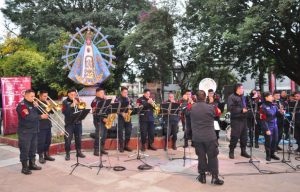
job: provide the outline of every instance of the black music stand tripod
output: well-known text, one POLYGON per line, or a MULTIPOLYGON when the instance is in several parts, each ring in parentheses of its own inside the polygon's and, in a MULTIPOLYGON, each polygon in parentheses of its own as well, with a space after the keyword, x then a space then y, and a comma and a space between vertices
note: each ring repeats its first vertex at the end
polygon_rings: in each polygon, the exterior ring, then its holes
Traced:
POLYGON ((171 133, 170 128, 170 115, 177 116, 179 111, 180 105, 179 103, 175 103, 169 102, 167 103, 163 103, 161 104, 162 116, 167 115, 167 122, 166 138, 165 142, 166 148, 166 153, 169 160, 172 160, 172 157, 170 157, 168 146, 169 146, 169 134, 171 133))
MULTIPOLYGON (((80 110, 77 112, 72 114, 71 117, 72 120, 70 121, 74 122, 81 121, 86 118, 86 117, 90 111, 90 109, 82 109, 84 110, 80 110)), ((77 152, 76 155, 76 163, 70 166, 72 167, 73 167, 73 168, 69 175, 71 175, 78 166, 86 167, 91 169, 91 167, 87 165, 85 165, 81 163, 79 163, 79 158, 77 152)))
MULTIPOLYGON (((125 160, 124 162, 132 161, 133 160, 138 160, 142 162, 143 164, 144 165, 140 165, 141 169, 146 170, 146 169, 150 169, 153 167, 149 165, 142 160, 142 158, 146 158, 144 157, 150 156, 148 155, 140 152, 139 142, 140 144, 140 121, 138 120, 139 124, 138 122, 137 135, 137 152, 129 156, 130 157, 136 156, 136 158, 132 159, 125 160)), ((134 108, 134 114, 135 112, 138 116, 138 118, 141 114, 142 109, 143 111, 143 106, 141 106, 137 108, 134 108)))
POLYGON ((254 106, 255 105, 254 109, 253 106, 252 101, 250 97, 249 96, 250 110, 251 111, 253 118, 253 125, 250 127, 251 131, 251 138, 252 136, 250 143, 250 158, 248 162, 237 162, 234 164, 241 164, 248 163, 253 165, 259 172, 260 174, 261 172, 261 171, 257 165, 254 163, 260 163, 260 161, 256 160, 255 162, 253 159, 253 143, 254 145, 253 141, 255 132, 255 126, 257 125, 256 116, 257 109, 257 105, 255 102, 254 106))
MULTIPOLYGON (((98 102, 97 102, 96 106, 96 110, 95 112, 98 116, 103 117, 101 116, 106 115, 106 111, 108 111, 108 107, 109 107, 112 100, 113 99, 108 99, 106 100, 102 100, 98 102)), ((98 145, 99 155, 99 165, 89 166, 92 167, 98 167, 98 170, 97 175, 98 175, 101 169, 104 168, 111 168, 111 166, 104 166, 103 163, 101 151, 101 139, 102 139, 101 135, 101 131, 102 127, 99 127, 98 135, 99 147, 98 145)), ((102 123, 99 125, 104 126, 104 124, 102 123)), ((95 139, 97 139, 96 137, 95 139)))

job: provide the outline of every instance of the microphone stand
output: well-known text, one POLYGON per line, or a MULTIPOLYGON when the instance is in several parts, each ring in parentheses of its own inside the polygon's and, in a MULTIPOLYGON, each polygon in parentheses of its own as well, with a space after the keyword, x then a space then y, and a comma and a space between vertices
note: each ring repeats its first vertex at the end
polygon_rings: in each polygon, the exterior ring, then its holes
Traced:
POLYGON ((256 119, 256 115, 255 115, 257 112, 257 105, 254 101, 254 104, 255 106, 253 110, 253 102, 250 97, 248 97, 248 101, 250 104, 250 108, 253 118, 253 126, 250 127, 251 131, 252 131, 251 134, 251 138, 252 136, 250 143, 250 158, 248 162, 237 162, 234 164, 241 164, 248 163, 252 164, 261 174, 261 171, 258 166, 253 163, 260 163, 260 161, 253 161, 253 155, 252 151, 253 147, 253 141, 255 129, 254 129, 257 124, 256 119))

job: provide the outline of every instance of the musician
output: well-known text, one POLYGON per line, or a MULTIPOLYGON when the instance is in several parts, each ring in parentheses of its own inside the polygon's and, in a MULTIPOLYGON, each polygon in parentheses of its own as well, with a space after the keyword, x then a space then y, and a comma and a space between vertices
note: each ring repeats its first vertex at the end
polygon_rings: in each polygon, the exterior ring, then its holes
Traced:
POLYGON ((296 92, 295 95, 295 101, 293 107, 294 105, 293 110, 294 113, 295 111, 294 115, 295 125, 295 139, 298 145, 298 149, 297 147, 296 152, 300 152, 300 93, 298 92, 296 92))
MULTIPOLYGON (((167 140, 167 136, 169 139, 172 135, 172 148, 173 150, 177 150, 176 144, 177 138, 178 128, 179 118, 178 113, 176 114, 170 114, 168 119, 168 115, 164 115, 163 118, 164 125, 165 139, 165 143, 164 150, 168 149, 167 148, 167 144, 168 142, 167 140), (168 126, 169 124, 169 128, 168 126), (167 131, 168 129, 168 132, 167 131), (168 137, 167 135, 168 134, 168 137)), ((175 99, 174 94, 171 90, 168 94, 168 100, 164 103, 177 103, 175 99)))
MULTIPOLYGON (((219 99, 216 95, 213 89, 209 89, 208 91, 208 95, 206 101, 207 103, 219 108, 220 103, 219 99)), ((220 120, 220 116, 215 116, 215 122, 216 120, 219 124, 220 120)), ((218 141, 219 138, 219 134, 220 130, 215 130, 217 138, 218 141)))
MULTIPOLYGON (((287 120, 285 119, 284 114, 278 113, 277 114, 277 121, 278 133, 278 137, 277 141, 276 150, 278 150, 279 151, 283 149, 279 146, 280 141, 282 138, 284 130, 288 129, 289 124, 287 120)), ((286 110, 288 108, 288 104, 287 101, 283 101, 280 97, 280 91, 274 91, 273 95, 274 101, 274 106, 275 104, 277 108, 280 109, 286 110)))
POLYGON ((75 112, 75 108, 77 108, 78 110, 79 99, 75 97, 77 96, 77 91, 74 89, 69 89, 67 92, 67 98, 63 101, 63 105, 62 112, 64 114, 65 118, 65 129, 66 131, 69 135, 69 137, 64 136, 65 144, 65 148, 66 154, 65 159, 66 161, 70 160, 71 140, 72 142, 73 134, 75 137, 75 141, 76 155, 81 158, 85 158, 85 156, 81 151, 81 147, 82 127, 82 122, 80 121, 72 122, 71 115, 75 112))
POLYGON ((288 101, 288 96, 286 91, 282 90, 280 94, 280 99, 284 102, 288 101))
POLYGON ((197 91, 197 102, 191 108, 190 114, 193 134, 192 136, 192 140, 194 144, 196 153, 198 157, 198 170, 199 174, 198 180, 202 183, 206 183, 206 172, 210 172, 212 175, 212 183, 217 185, 221 185, 225 182, 218 178, 219 171, 218 166, 218 159, 217 157, 219 153, 218 146, 217 137, 215 133, 214 124, 215 117, 221 115, 220 109, 216 106, 209 104, 205 103, 206 93, 202 90, 197 91))
POLYGON ((101 146, 100 145, 101 150, 100 151, 101 155, 103 154, 107 154, 109 153, 105 151, 105 142, 107 135, 107 129, 105 128, 105 124, 107 120, 106 117, 108 116, 104 113, 100 114, 96 114, 99 113, 97 109, 97 104, 102 101, 102 102, 106 99, 105 92, 103 88, 100 87, 96 89, 96 96, 92 102, 91 105, 92 110, 93 114, 93 121, 95 128, 95 133, 94 150, 94 154, 95 156, 99 156, 99 133, 100 131, 101 142, 100 140, 101 146))
POLYGON ((253 134, 254 134, 255 148, 259 148, 259 144, 258 142, 261 124, 260 121, 258 110, 262 103, 261 100, 261 98, 258 93, 260 92, 255 89, 251 91, 249 96, 246 97, 246 101, 247 107, 251 110, 248 110, 247 115, 247 126, 249 130, 250 145, 248 147, 253 146, 253 134), (255 121, 254 119, 255 117, 255 121))
MULTIPOLYGON (((129 147, 128 145, 130 140, 132 128, 131 117, 130 120, 131 121, 127 122, 125 121, 124 116, 128 114, 129 113, 123 113, 118 115, 118 133, 119 143, 120 149, 119 149, 121 153, 125 151, 123 150, 130 152, 132 151, 129 147), (124 143, 123 134, 123 129, 125 132, 125 141, 124 143)), ((128 88, 124 87, 121 87, 121 92, 120 96, 116 98, 115 102, 120 102, 122 107, 122 105, 124 105, 129 106, 127 107, 132 108, 131 105, 132 103, 128 97, 128 88)), ((131 108, 130 110, 132 110, 131 108)))
POLYGON ((19 143, 20 155, 20 160, 22 164, 22 168, 21 172, 26 175, 32 174, 31 170, 41 170, 41 168, 35 164, 35 155, 37 148, 37 140, 39 129, 39 120, 48 118, 48 114, 39 114, 38 112, 37 105, 34 101, 35 96, 35 92, 30 89, 25 91, 24 99, 19 103, 16 109, 18 116, 18 128, 17 130, 19 143), (29 161, 29 167, 28 164, 28 159, 29 161))
POLYGON ((184 118, 183 119, 184 121, 182 122, 184 130, 184 148, 188 147, 188 140, 191 140, 192 138, 192 134, 191 121, 189 112, 191 108, 193 103, 195 102, 192 97, 192 93, 191 90, 186 90, 184 93, 183 98, 182 96, 181 104, 183 111, 184 118))
POLYGON ((234 150, 236 147, 238 140, 240 140, 241 154, 241 156, 248 158, 250 158, 250 155, 246 152, 247 138, 247 115, 246 115, 248 111, 246 105, 246 99, 243 95, 244 91, 243 89, 243 85, 241 83, 237 83, 234 88, 234 93, 229 96, 228 99, 227 106, 228 110, 230 113, 231 131, 231 135, 229 149, 230 149, 229 153, 229 157, 230 159, 234 159, 234 150))
MULTIPOLYGON (((49 155, 49 148, 51 144, 51 140, 52 136, 51 129, 52 125, 50 120, 48 119, 40 119, 39 124, 38 143, 38 149, 37 151, 39 155, 39 162, 42 164, 46 163, 46 159, 48 161, 54 161, 55 159, 49 155)), ((44 90, 41 90, 39 94, 39 100, 45 104, 46 105, 50 104, 47 101, 48 96, 48 92, 44 90)), ((51 110, 48 114, 53 113, 51 110)), ((41 110, 40 112, 39 110, 40 114, 42 114, 41 110)), ((45 107, 44 110, 46 110, 45 107)))
POLYGON ((264 133, 265 141, 266 160, 271 162, 271 159, 280 160, 280 158, 275 155, 275 152, 277 144, 278 135, 277 118, 279 111, 280 110, 282 114, 282 109, 277 109, 279 108, 277 106, 273 104, 273 99, 274 99, 271 93, 267 92, 264 93, 264 98, 265 100, 260 109, 260 115, 262 122, 262 128, 264 133))
POLYGON ((141 136, 141 144, 142 142, 141 150, 144 151, 146 150, 146 139, 148 134, 148 148, 151 150, 156 150, 156 148, 154 145, 154 128, 155 130, 154 123, 154 116, 153 111, 154 113, 154 108, 153 103, 154 105, 154 101, 151 97, 150 99, 150 91, 149 89, 145 89, 142 97, 138 98, 137 101, 137 105, 141 107, 142 108, 139 117, 140 128, 141 136))

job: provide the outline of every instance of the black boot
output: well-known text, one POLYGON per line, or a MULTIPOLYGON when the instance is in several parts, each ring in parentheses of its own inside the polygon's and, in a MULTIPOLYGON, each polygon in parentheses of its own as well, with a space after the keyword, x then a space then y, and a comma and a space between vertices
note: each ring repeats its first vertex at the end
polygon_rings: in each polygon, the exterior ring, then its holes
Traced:
POLYGON ((206 174, 204 173, 200 173, 200 174, 197 178, 200 183, 205 184, 206 182, 206 174))
POLYGON ((83 158, 87 157, 80 151, 82 150, 77 150, 77 155, 76 153, 77 157, 83 158))
POLYGON ((149 149, 155 151, 157 150, 153 143, 149 145, 149 149))
POLYGON ((33 173, 29 170, 28 166, 27 161, 23 161, 21 162, 22 164, 22 168, 21 173, 26 174, 24 175, 29 175, 33 173))
POLYGON ((68 161, 70 160, 70 152, 66 152, 65 160, 68 161))
POLYGON ((98 149, 94 149, 94 151, 93 155, 95 156, 99 156, 100 154, 98 149))
POLYGON ((124 145, 123 141, 121 142, 119 142, 119 150, 122 154, 124 151, 124 145))
POLYGON ((218 178, 218 175, 212 175, 211 185, 212 184, 219 185, 223 185, 224 183, 224 181, 218 178))
POLYGON ((109 153, 105 151, 104 146, 105 145, 101 145, 101 155, 104 155, 102 154, 107 155, 109 153))
POLYGON ((29 169, 32 170, 40 170, 43 169, 35 164, 35 159, 31 159, 30 161, 29 159, 29 169))
POLYGON ((234 159, 234 148, 230 148, 229 154, 229 158, 232 159, 234 159))
POLYGON ((246 158, 250 158, 250 155, 246 152, 246 148, 241 148, 241 156, 245 157, 246 158))
POLYGON ((271 161, 271 155, 269 150, 266 150, 266 161, 271 161))
POLYGON ((127 140, 126 139, 125 144, 124 150, 130 152, 131 152, 133 151, 129 148, 128 143, 129 145, 129 140, 127 140))
POLYGON ((146 150, 145 144, 142 144, 141 147, 141 151, 143 152, 147 151, 146 150))
POLYGON ((276 160, 280 160, 280 158, 273 153, 275 152, 272 152, 270 158, 276 160))
POLYGON ((183 148, 187 148, 188 146, 188 139, 184 139, 184 143, 183 148))
POLYGON ((259 148, 259 146, 258 141, 255 141, 255 148, 259 148))
POLYGON ((44 159, 48 161, 55 161, 55 158, 54 158, 50 156, 48 151, 44 153, 44 159))
POLYGON ((282 148, 279 146, 277 146, 277 151, 282 151, 282 148))
POLYGON ((175 150, 177 150, 176 143, 176 141, 173 141, 172 145, 172 149, 175 150))
POLYGON ((43 154, 43 153, 39 153, 39 163, 43 164, 47 162, 45 160, 43 154))

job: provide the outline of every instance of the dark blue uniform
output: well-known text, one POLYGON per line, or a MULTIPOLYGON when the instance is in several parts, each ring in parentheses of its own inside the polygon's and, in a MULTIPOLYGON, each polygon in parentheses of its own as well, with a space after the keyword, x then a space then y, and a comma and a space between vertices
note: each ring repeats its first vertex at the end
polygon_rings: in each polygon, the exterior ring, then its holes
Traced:
MULTIPOLYGON (((51 130, 52 125, 50 120, 48 119, 40 119, 39 124, 38 142, 38 154, 43 154, 45 152, 49 151, 49 148, 51 144, 51 139, 52 135, 51 130)), ((42 102, 45 103, 47 106, 47 103, 46 102, 42 102)), ((39 114, 43 114, 40 112, 39 110, 39 114)), ((53 113, 51 110, 49 113, 53 113)))
POLYGON ((192 104, 187 101, 182 99, 181 101, 181 105, 183 109, 184 119, 183 129, 184 133, 184 147, 188 147, 188 140, 191 140, 192 138, 192 130, 190 114, 190 110, 192 106, 192 104))
POLYGON ((37 135, 39 131, 39 125, 40 115, 37 108, 30 102, 25 99, 19 103, 16 109, 18 116, 18 130, 17 130, 19 142, 20 156, 20 161, 22 162, 26 162, 27 160, 31 160, 30 161, 35 159, 35 155, 37 148, 37 135))
POLYGON ((268 157, 274 155, 275 149, 276 151, 278 136, 277 116, 280 113, 278 107, 272 103, 270 102, 264 102, 261 107, 260 110, 260 116, 262 124, 262 129, 264 134, 265 140, 265 148, 267 156, 268 157), (271 133, 269 136, 268 134, 267 136, 266 131, 270 131, 271 133))
MULTIPOLYGON (((285 131, 287 130, 288 131, 289 122, 285 119, 284 115, 280 113, 277 114, 277 119, 278 135, 277 146, 278 146, 280 141, 282 138, 284 131, 287 136, 289 134, 285 131)), ((286 110, 288 106, 288 103, 287 102, 280 99, 280 100, 275 101, 274 103, 277 107, 279 109, 281 107, 283 107, 284 110, 286 110)))
POLYGON ((148 103, 149 98, 148 100, 145 96, 141 97, 137 100, 138 105, 142 105, 143 107, 140 113, 139 118, 140 127, 141 137, 142 146, 144 146, 146 144, 147 134, 148 136, 148 145, 152 145, 154 142, 154 115, 153 113, 154 109, 151 104, 148 103))
MULTIPOLYGON (((126 149, 130 140, 132 128, 132 124, 130 119, 130 122, 125 122, 124 118, 122 114, 119 114, 118 117, 118 133, 120 148, 122 149, 125 145, 126 149), (124 144, 123 134, 123 130, 125 130, 125 142, 124 144)), ((128 99, 130 98, 119 96, 121 97, 116 98, 115 102, 117 103, 121 103, 121 106, 129 106, 132 102, 128 99)))
MULTIPOLYGON (((172 137, 172 144, 173 144, 172 148, 175 149, 176 149, 176 145, 178 129, 179 117, 178 113, 176 114, 172 114, 168 116, 169 115, 164 115, 163 118, 164 125, 165 143, 165 148, 166 150, 167 138, 167 133, 169 139, 171 135, 172 137), (167 132, 168 129, 168 134, 167 132), (169 123, 168 122, 169 119, 169 123), (168 126, 169 125, 169 128, 168 126)), ((167 99, 166 103, 170 103, 172 101, 168 100, 167 99)))
POLYGON ((104 118, 108 115, 104 114, 98 114, 95 112, 99 110, 94 109, 97 107, 98 102, 103 101, 104 101, 104 99, 99 97, 95 97, 91 104, 91 106, 93 110, 93 121, 95 128, 95 137, 94 148, 95 152, 99 151, 99 132, 100 130, 101 142, 101 148, 103 151, 107 134, 107 130, 105 127, 105 123, 103 122, 103 118, 104 118))
POLYGON ((65 150, 68 154, 70 152, 71 148, 71 143, 74 133, 75 139, 75 145, 77 153, 81 150, 81 146, 82 128, 82 123, 81 121, 73 122, 71 120, 71 115, 75 112, 75 108, 70 106, 73 102, 74 101, 68 98, 63 101, 63 106, 62 113, 64 114, 65 118, 65 129, 66 131, 69 135, 69 137, 64 136, 65 142, 65 150))

